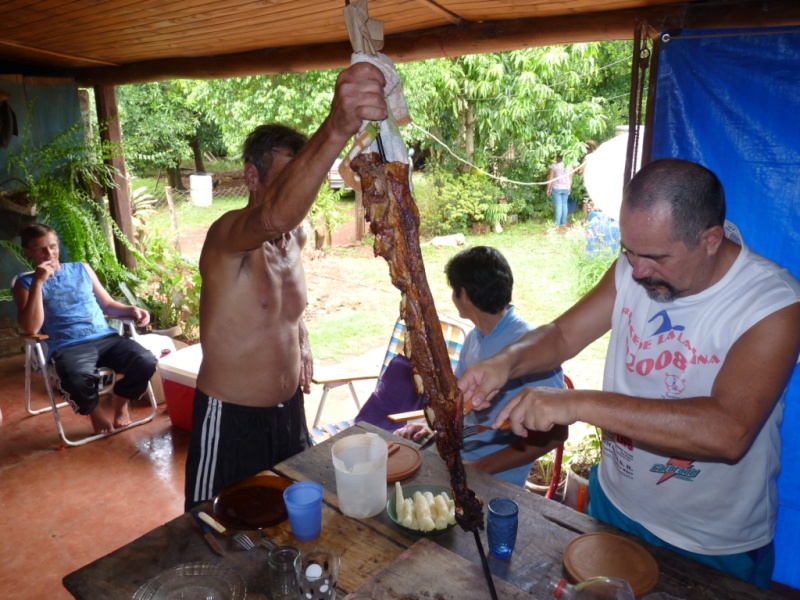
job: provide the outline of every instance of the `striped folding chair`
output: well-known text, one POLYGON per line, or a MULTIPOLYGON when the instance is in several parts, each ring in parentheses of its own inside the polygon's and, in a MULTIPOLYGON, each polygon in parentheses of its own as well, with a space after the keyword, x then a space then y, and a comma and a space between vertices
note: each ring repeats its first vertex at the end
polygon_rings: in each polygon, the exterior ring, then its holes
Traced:
MULTIPOLYGON (((312 377, 312 382, 323 386, 323 393, 317 411, 311 433, 311 437, 315 444, 320 442, 353 425, 354 421, 349 420, 321 425, 319 424, 328 394, 330 390, 344 385, 348 386, 356 407, 356 413, 362 408, 352 382, 370 379, 376 379, 376 389, 389 364, 394 357, 403 352, 405 340, 406 326, 402 319, 398 318, 389 341, 380 372, 376 375, 355 375, 344 373, 335 373, 324 378, 312 377)), ((440 315, 440 320, 452 367, 455 371, 466 335, 465 325, 454 319, 440 315)))

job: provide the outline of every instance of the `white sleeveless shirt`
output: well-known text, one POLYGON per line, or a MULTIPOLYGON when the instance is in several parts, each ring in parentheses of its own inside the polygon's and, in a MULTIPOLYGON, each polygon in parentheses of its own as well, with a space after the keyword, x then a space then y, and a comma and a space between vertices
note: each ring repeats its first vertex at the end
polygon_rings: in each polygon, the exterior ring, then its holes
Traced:
MULTIPOLYGON (((617 262, 615 276, 617 289, 608 353, 604 373, 603 390, 634 396, 677 400, 708 395, 729 349, 740 336, 761 319, 800 300, 800 283, 786 270, 742 246, 741 252, 728 272, 714 286, 697 294, 663 304, 649 299, 643 287, 632 280, 632 268, 623 256, 617 262)), ((780 469, 780 427, 784 405, 783 394, 745 456, 734 465, 657 454, 639 447, 635 441, 604 431, 602 460, 599 469, 599 481, 607 496, 620 511, 666 542, 692 552, 711 555, 742 553, 766 545, 774 538, 778 504, 776 479, 780 469)), ((736 227, 726 223, 730 239, 741 244, 736 227)), ((756 357, 751 365, 754 374, 760 370, 756 357)))

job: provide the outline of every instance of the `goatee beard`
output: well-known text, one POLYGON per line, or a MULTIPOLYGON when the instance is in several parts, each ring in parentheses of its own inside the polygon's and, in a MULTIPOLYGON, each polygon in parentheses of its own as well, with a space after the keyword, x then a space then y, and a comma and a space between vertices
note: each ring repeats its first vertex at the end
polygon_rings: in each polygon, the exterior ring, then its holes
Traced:
POLYGON ((635 282, 644 287, 649 298, 657 302, 664 303, 672 301, 678 297, 678 290, 665 281, 652 278, 633 278, 635 282), (664 288, 665 291, 660 291, 656 288, 664 288))

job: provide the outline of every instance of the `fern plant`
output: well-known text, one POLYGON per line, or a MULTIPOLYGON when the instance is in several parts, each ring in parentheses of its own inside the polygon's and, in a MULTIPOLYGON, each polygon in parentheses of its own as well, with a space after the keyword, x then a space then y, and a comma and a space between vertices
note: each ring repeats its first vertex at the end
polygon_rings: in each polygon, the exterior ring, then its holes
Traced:
MULTIPOLYGON (((23 131, 22 144, 18 152, 8 153, 7 168, 19 191, 23 191, 35 205, 41 221, 55 228, 69 260, 89 262, 112 294, 118 291, 120 281, 131 281, 132 275, 118 261, 109 243, 102 225, 103 221, 108 221, 115 236, 124 243, 128 241, 111 220, 104 207, 93 199, 91 192, 93 186, 112 189, 115 185, 114 178, 118 171, 103 160, 112 157, 117 150, 113 146, 100 140, 88 142, 84 136, 81 123, 77 123, 40 146, 34 145, 29 124, 23 131)), ((35 122, 30 114, 27 124, 35 122)))
MULTIPOLYGON (((5 248, 15 256, 19 262, 23 265, 26 270, 33 270, 33 265, 24 254, 22 249, 19 245, 7 240, 0 240, 0 247, 5 248)), ((11 301, 13 298, 11 288, 2 288, 0 291, 0 301, 11 301)))

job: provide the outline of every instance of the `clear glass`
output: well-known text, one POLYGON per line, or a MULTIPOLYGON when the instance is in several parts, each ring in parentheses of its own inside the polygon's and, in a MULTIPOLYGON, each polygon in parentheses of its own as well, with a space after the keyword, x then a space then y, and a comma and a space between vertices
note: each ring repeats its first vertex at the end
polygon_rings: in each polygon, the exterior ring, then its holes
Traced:
POLYGON ((628 582, 624 579, 608 577, 594 577, 574 585, 568 583, 563 579, 552 582, 550 586, 551 596, 563 600, 635 600, 634 593, 628 582))
POLYGON ((294 565, 294 561, 300 553, 296 547, 288 545, 282 545, 271 549, 268 556, 269 574, 269 597, 273 600, 297 600, 299 596, 299 590, 294 565))

